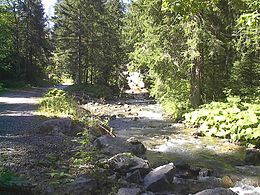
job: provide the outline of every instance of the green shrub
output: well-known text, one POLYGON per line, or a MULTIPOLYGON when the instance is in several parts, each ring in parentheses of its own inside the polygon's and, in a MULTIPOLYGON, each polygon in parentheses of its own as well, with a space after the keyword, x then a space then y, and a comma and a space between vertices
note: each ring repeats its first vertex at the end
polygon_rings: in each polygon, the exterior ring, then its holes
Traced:
POLYGON ((190 125, 194 125, 200 128, 201 133, 208 136, 215 136, 223 138, 228 138, 234 141, 239 141, 246 145, 252 144, 255 146, 260 147, 260 105, 257 103, 259 100, 252 101, 252 103, 247 103, 243 101, 238 97, 228 97, 226 102, 213 102, 209 104, 204 105, 199 109, 189 113, 185 114, 185 123, 190 125))
POLYGON ((10 171, 6 170, 2 170, 1 172, 0 170, 0 188, 3 187, 5 187, 22 186, 22 184, 26 181, 22 179, 24 178, 19 177, 14 173, 10 171))
POLYGON ((23 81, 11 80, 7 80, 2 82, 4 87, 7 88, 11 88, 15 89, 20 88, 30 87, 31 86, 23 81))
POLYGON ((40 101, 40 111, 43 112, 49 113, 55 115, 75 116, 77 114, 78 106, 76 102, 74 101, 73 97, 67 94, 64 90, 56 89, 50 89, 40 101))
POLYGON ((82 84, 80 85, 75 85, 69 86, 66 90, 70 93, 80 95, 85 94, 83 95, 88 95, 92 97, 106 99, 112 99, 115 91, 111 90, 113 89, 107 86, 99 85, 82 84))

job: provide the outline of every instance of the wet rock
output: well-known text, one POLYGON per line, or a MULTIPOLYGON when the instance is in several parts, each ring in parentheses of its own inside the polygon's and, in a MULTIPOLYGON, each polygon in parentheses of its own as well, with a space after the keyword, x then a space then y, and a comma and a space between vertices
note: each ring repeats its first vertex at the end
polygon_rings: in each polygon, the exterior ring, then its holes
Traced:
POLYGON ((123 114, 119 114, 118 113, 117 118, 125 118, 125 115, 123 114))
POLYGON ((141 143, 138 139, 134 137, 130 137, 130 138, 126 140, 127 142, 133 144, 133 145, 137 145, 137 144, 141 143))
POLYGON ((149 191, 147 191, 143 193, 140 194, 143 195, 154 195, 154 193, 149 191))
POLYGON ((106 135, 105 135, 96 139, 93 144, 96 147, 103 150, 103 152, 113 155, 120 153, 126 152, 130 152, 136 155, 141 155, 145 154, 146 150, 145 146, 140 142, 134 144, 117 137, 114 137, 116 138, 106 135))
POLYGON ((175 192, 173 193, 182 194, 193 194, 202 191, 206 189, 222 187, 224 187, 224 186, 221 179, 213 177, 204 177, 197 179, 186 179, 175 177, 174 176, 173 181, 171 187, 171 189, 175 192))
POLYGON ((116 115, 112 115, 110 118, 110 120, 115 120, 117 118, 116 115))
POLYGON ((109 163, 110 168, 118 172, 125 173, 134 172, 135 170, 139 170, 140 174, 143 175, 144 175, 149 172, 150 168, 148 161, 144 160, 141 158, 134 156, 129 153, 121 153, 114 156, 108 160, 108 165, 109 163))
POLYGON ((245 164, 250 165, 260 165, 260 150, 255 149, 251 149, 246 151, 245 160, 244 159, 245 163, 245 164))
POLYGON ((236 195, 238 194, 229 189, 221 188, 215 188, 213 189, 207 189, 195 194, 196 195, 236 195))
POLYGON ((73 195, 80 195, 93 193, 98 187, 98 184, 96 180, 91 179, 84 176, 79 176, 81 177, 76 178, 74 182, 73 181, 69 187, 68 186, 67 192, 68 194, 73 195))
POLYGON ((212 175, 213 171, 213 170, 205 168, 203 168, 199 171, 199 175, 197 176, 202 177, 207 177, 212 175))
POLYGON ((133 119, 131 120, 136 121, 140 118, 136 116, 134 117, 133 118, 133 119))
POLYGON ((142 190, 139 188, 120 188, 117 194, 118 195, 136 195, 140 194, 142 190))
POLYGON ((51 135, 63 134, 72 135, 76 135, 79 131, 79 129, 74 125, 73 124, 71 119, 67 118, 62 118, 64 119, 53 119, 45 121, 39 126, 38 131, 37 133, 51 135))
POLYGON ((145 176, 144 181, 144 185, 146 189, 153 192, 157 192, 166 191, 170 188, 176 168, 175 167, 173 163, 169 163, 169 164, 158 167, 153 170, 147 175, 145 176))
POLYGON ((201 170, 201 168, 195 167, 191 167, 190 170, 192 176, 194 177, 198 177, 201 170))
POLYGON ((126 180, 127 181, 131 183, 135 183, 138 184, 142 183, 143 180, 139 170, 137 170, 132 173, 127 173, 126 180))
POLYGON ((145 154, 147 149, 145 147, 139 140, 134 137, 132 137, 130 138, 126 141, 132 145, 132 152, 137 155, 140 155, 145 154))

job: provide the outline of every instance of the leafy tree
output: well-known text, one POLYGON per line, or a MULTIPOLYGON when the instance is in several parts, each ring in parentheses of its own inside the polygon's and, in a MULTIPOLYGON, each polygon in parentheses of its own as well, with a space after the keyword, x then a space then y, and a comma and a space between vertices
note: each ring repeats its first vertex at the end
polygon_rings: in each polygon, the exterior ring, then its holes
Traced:
POLYGON ((245 1, 243 2, 245 3, 244 7, 246 8, 242 14, 237 18, 236 23, 236 38, 234 41, 234 46, 235 44, 237 54, 233 69, 232 70, 231 85, 234 90, 234 93, 239 94, 248 95, 254 93, 258 91, 259 96, 260 76, 260 46, 259 48, 260 38, 260 3, 257 1, 245 1))
POLYGON ((129 58, 129 63, 133 68, 138 69, 150 76, 152 83, 152 94, 160 100, 165 106, 165 107, 176 113, 175 117, 181 116, 182 112, 191 107, 195 108, 204 103, 224 98, 225 94, 222 92, 227 88, 233 88, 237 87, 241 89, 239 84, 230 85, 229 81, 233 81, 233 83, 249 83, 244 87, 255 86, 259 86, 259 73, 257 55, 259 27, 258 15, 256 11, 250 20, 250 27, 247 20, 242 26, 239 22, 244 16, 245 12, 258 9, 258 3, 249 1, 229 1, 225 0, 203 1, 195 1, 159 0, 155 1, 137 0, 130 5, 126 20, 125 35, 127 39, 129 58), (238 51, 245 51, 246 44, 243 44, 246 36, 252 52, 245 55, 238 51), (243 66, 243 61, 249 64, 243 66))
POLYGON ((14 41, 12 37, 12 26, 14 22, 14 21, 12 17, 12 13, 9 6, 8 6, 4 4, 0 4, 0 79, 4 79, 5 75, 11 71, 12 65, 12 55, 14 51, 14 41))
POLYGON ((5 51, 1 51, 0 55, 6 54, 2 56, 2 60, 9 63, 8 64, 10 74, 6 79, 21 79, 35 84, 42 78, 44 78, 45 69, 48 64, 48 59, 50 55, 50 49, 48 41, 48 32, 46 28, 46 20, 44 14, 44 9, 41 0, 6 0, 1 2, 1 14, 3 14, 3 17, 1 17, 1 27, 5 29, 0 33, 6 34, 5 42, 5 51), (7 56, 7 49, 9 53, 7 56))

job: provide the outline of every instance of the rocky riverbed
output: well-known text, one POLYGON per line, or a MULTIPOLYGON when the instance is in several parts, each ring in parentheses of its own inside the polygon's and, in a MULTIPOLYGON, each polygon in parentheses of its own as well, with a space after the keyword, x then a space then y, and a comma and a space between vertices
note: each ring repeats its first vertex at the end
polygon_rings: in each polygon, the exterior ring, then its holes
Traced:
MULTIPOLYGON (((131 137, 135 137, 138 141, 142 142, 147 149, 145 155, 142 155, 142 158, 148 160, 151 169, 156 169, 161 166, 168 166, 172 162, 175 172, 171 174, 169 182, 171 183, 170 188, 164 188, 175 194, 185 194, 194 193, 209 188, 216 188, 220 187, 229 188, 239 194, 260 194, 260 166, 248 165, 245 161, 247 151, 244 147, 231 143, 227 140, 209 137, 200 137, 194 134, 195 129, 187 128, 183 123, 172 123, 170 120, 164 119, 163 111, 160 105, 151 100, 137 99, 130 99, 104 103, 90 102, 82 106, 89 110, 94 114, 109 120, 110 126, 114 128, 118 139, 125 140, 131 137), (185 167, 184 171, 187 175, 183 177, 175 174, 180 172, 179 167, 185 167), (199 171, 194 176, 188 174, 195 170, 199 171)), ((110 147, 111 150, 116 150, 117 147, 122 149, 111 153, 124 152, 121 144, 116 142, 119 147, 111 146, 111 143, 106 145, 106 150, 110 147)), ((127 194, 121 190, 118 194, 127 194)), ((128 148, 127 152, 131 152, 128 148)), ((140 180, 145 180, 145 177, 140 180)))
POLYGON ((12 98, 2 97, 1 116, 10 117, 17 128, 7 125, 9 129, 3 128, 0 138, 0 158, 1 168, 6 168, 28 180, 17 188, 0 189, 0 192, 11 194, 17 193, 24 194, 105 194, 130 194, 174 194, 178 195, 195 194, 260 194, 260 169, 259 165, 260 157, 259 151, 253 150, 249 152, 243 147, 230 143, 226 140, 207 137, 200 137, 194 133, 196 129, 187 128, 183 123, 174 123, 164 117, 162 107, 152 100, 147 100, 139 95, 139 99, 129 99, 106 102, 95 99, 89 99, 82 107, 88 110, 97 117, 106 120, 114 130, 116 138, 106 135, 96 138, 92 145, 97 149, 92 154, 95 161, 85 163, 81 161, 77 164, 75 160, 79 154, 89 154, 89 145, 83 148, 79 144, 83 139, 76 135, 83 129, 70 119, 57 118, 53 119, 35 116, 34 112, 37 107, 34 102, 29 101, 36 95, 30 91, 28 93, 20 92, 16 95, 19 100, 11 103, 12 98), (26 120, 23 124, 24 129, 20 129, 19 120, 14 117, 21 117, 28 114, 39 122, 35 125, 31 125, 32 120, 26 120), (21 106, 16 104, 21 100, 27 102, 20 102, 21 106))

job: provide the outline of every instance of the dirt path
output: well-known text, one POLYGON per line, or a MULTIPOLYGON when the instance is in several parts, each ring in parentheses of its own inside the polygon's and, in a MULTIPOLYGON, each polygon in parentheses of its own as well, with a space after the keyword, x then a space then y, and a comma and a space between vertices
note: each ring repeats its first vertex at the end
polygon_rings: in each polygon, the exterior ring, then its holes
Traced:
POLYGON ((47 89, 41 88, 33 88, 35 89, 20 90, 8 92, 0 97, 0 135, 13 134, 19 134, 27 130, 30 130, 35 127, 43 120, 36 116, 37 103, 40 98, 47 89))
POLYGON ((72 155, 71 150, 76 147, 71 137, 54 135, 42 135, 33 133, 33 130, 37 128, 43 121, 48 120, 48 118, 41 116, 37 116, 36 111, 38 107, 37 103, 47 89, 48 88, 36 88, 32 89, 11 91, 0 96, 0 172, 3 170, 9 170, 17 174, 25 179, 25 187, 27 182, 30 186, 35 183, 39 184, 34 189, 37 193, 43 190, 50 185, 50 178, 49 174, 57 169, 62 171, 62 169, 67 169, 69 161, 68 160, 72 155))

